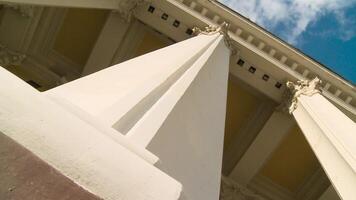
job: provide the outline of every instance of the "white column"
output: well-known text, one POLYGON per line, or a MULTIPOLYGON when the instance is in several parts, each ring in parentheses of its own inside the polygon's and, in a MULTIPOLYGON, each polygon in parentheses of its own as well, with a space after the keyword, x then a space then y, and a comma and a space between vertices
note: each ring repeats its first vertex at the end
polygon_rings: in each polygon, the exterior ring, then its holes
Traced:
POLYGON ((290 112, 292 113, 310 145, 316 155, 329 178, 341 198, 345 200, 354 199, 356 195, 356 134, 356 124, 324 97, 321 95, 320 84, 320 80, 316 78, 311 81, 298 81, 297 85, 288 81, 287 86, 292 90, 292 99, 290 108, 290 112))
POLYGON ((201 35, 165 48, 158 50, 113 66, 93 74, 84 77, 45 92, 45 94, 54 97, 59 97, 70 102, 77 107, 98 118, 104 123, 115 128, 125 134, 130 130, 133 126, 161 97, 192 65, 214 42, 218 37, 218 35, 209 36, 201 35))
MULTIPOLYGON (((228 64, 225 62, 228 61, 229 52, 221 50, 223 48, 228 49, 223 44, 223 36, 221 36, 210 45, 202 55, 183 73, 171 86, 152 107, 150 110, 145 113, 142 117, 128 133, 127 136, 133 140, 144 146, 148 145, 154 136, 165 121, 167 117, 172 111, 174 107, 183 97, 186 93, 189 87, 198 83, 194 83, 202 71, 206 70, 210 67, 208 61, 214 58, 220 61, 213 64, 221 65, 220 71, 222 71, 221 78, 217 84, 223 84, 214 87, 221 87, 222 95, 226 94, 227 70, 228 64), (219 51, 226 53, 222 55, 219 51)), ((203 83, 205 88, 209 85, 214 88, 213 82, 214 78, 203 83)), ((211 105, 205 104, 204 99, 199 99, 203 105, 204 108, 212 110, 211 105)), ((222 104, 226 98, 222 97, 222 104)), ((214 98, 212 97, 204 96, 204 98, 214 98)), ((216 36, 207 36, 211 38, 216 36)), ((200 125, 205 126, 205 123, 200 125)), ((199 107, 197 104, 196 109, 199 107)))
POLYGON ((246 186, 259 171, 269 157, 278 146, 282 140, 288 133, 295 123, 291 117, 284 113, 277 111, 275 111, 271 116, 253 142, 240 160, 236 165, 233 170, 228 177, 236 180, 240 184, 246 186))
POLYGON ((162 97, 142 118, 132 129, 128 134, 128 136, 143 145, 148 144, 147 149, 159 157, 160 161, 155 165, 181 182, 183 186, 183 191, 187 199, 193 199, 216 200, 219 196, 220 182, 223 148, 223 144, 225 121, 228 71, 229 61, 229 51, 225 46, 221 35, 193 64, 162 97))
MULTIPOLYGON (((217 28, 214 32, 204 32, 198 36, 130 60, 55 88, 45 93, 49 97, 66 102, 89 114, 108 126, 112 126, 121 133, 126 134, 127 139, 146 148, 159 157, 160 161, 156 166, 182 183, 186 199, 199 199, 214 200, 218 199, 219 194, 223 145, 228 74, 230 50, 225 46, 224 36, 219 33, 221 29, 217 28)), ((74 109, 66 104, 61 104, 67 109, 74 109)))
MULTIPOLYGON (((181 184, 174 179, 144 160, 136 154, 83 119, 55 103, 20 79, 0 67, 0 95, 0 133, 5 135, 46 163, 84 189, 102 199, 113 200, 121 199, 156 200, 175 200, 179 198, 182 188, 181 184)), ((5 166, 14 167, 14 163, 5 163, 5 166)), ((121 136, 122 141, 128 139, 121 136)))

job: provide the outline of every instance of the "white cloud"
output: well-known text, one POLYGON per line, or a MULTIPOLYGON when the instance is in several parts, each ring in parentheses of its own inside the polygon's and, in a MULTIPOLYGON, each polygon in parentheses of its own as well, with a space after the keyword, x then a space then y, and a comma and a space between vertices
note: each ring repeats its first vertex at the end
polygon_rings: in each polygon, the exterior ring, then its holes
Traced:
POLYGON ((339 38, 346 40, 356 36, 356 27, 349 27, 355 22, 345 16, 345 9, 352 5, 356 5, 356 0, 220 0, 221 2, 247 17, 251 20, 268 29, 272 30, 278 27, 283 27, 282 34, 285 39, 289 42, 295 44, 298 42, 299 37, 307 28, 310 24, 318 20, 322 16, 326 14, 333 14, 337 20, 340 27, 334 31, 339 31, 339 38))

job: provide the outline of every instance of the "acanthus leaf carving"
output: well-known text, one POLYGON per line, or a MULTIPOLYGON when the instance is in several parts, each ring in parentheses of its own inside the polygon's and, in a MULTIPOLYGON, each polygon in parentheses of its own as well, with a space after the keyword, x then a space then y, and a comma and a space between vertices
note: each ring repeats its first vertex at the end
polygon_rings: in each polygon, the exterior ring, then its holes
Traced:
POLYGON ((226 46, 230 49, 231 53, 231 55, 234 55, 238 53, 238 51, 235 46, 232 42, 233 41, 230 36, 228 32, 230 27, 230 24, 226 22, 223 22, 220 26, 210 25, 207 26, 203 29, 201 29, 197 27, 195 27, 192 29, 194 34, 197 35, 203 34, 204 35, 213 35, 219 33, 224 36, 224 41, 226 46))
POLYGON ((293 112, 297 107, 298 99, 301 95, 312 96, 317 93, 321 93, 321 83, 322 81, 317 77, 316 77, 312 80, 300 80, 295 83, 290 81, 289 80, 286 84, 287 90, 285 91, 282 103, 277 109, 282 111, 286 111, 290 114, 294 113, 293 112))

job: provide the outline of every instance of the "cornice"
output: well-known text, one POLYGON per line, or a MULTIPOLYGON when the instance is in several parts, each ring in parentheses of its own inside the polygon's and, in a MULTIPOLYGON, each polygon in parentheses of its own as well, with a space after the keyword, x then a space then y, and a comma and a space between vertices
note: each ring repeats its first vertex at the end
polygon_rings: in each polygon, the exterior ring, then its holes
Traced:
POLYGON ((355 89, 352 85, 331 72, 324 67, 297 51, 293 48, 272 36, 266 31, 235 13, 233 13, 220 5, 220 4, 213 1, 193 0, 195 1, 173 0, 166 0, 174 4, 178 3, 186 9, 195 14, 200 19, 204 18, 204 22, 209 21, 209 24, 221 24, 226 21, 231 23, 229 34, 231 35, 233 39, 236 37, 240 38, 250 45, 260 50, 266 56, 274 60, 285 70, 292 72, 292 75, 299 80, 308 80, 317 75, 323 79, 323 93, 327 93, 327 96, 332 96, 332 100, 337 99, 337 103, 341 105, 355 114, 356 97, 355 89), (247 26, 249 30, 246 29, 247 26))

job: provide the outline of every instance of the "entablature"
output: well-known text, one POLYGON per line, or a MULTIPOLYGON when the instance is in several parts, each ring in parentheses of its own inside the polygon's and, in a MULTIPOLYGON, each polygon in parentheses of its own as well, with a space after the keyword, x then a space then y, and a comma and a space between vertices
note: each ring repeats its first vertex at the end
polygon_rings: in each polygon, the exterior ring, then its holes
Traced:
MULTIPOLYGON (((281 91, 276 94, 271 94, 267 95, 279 103, 284 84, 288 80, 309 80, 317 76, 322 79, 322 94, 349 113, 356 116, 356 95, 354 86, 344 80, 328 70, 324 67, 310 58, 304 55, 256 25, 252 22, 224 7, 221 4, 214 1, 198 0, 168 0, 164 1, 158 0, 153 0, 146 6, 141 7, 135 16, 140 20, 177 41, 180 41, 189 38, 191 34, 190 30, 194 27, 204 27, 207 25, 219 25, 225 22, 230 22, 230 28, 229 34, 233 40, 234 45, 240 50, 240 57, 250 62, 255 69, 265 72, 259 79, 267 76, 269 77, 273 76, 275 80, 273 86, 282 84, 281 91), (178 27, 173 26, 177 20, 181 25, 178 27), (152 11, 152 7, 156 10, 160 10, 155 15, 152 11)), ((250 81, 253 87, 259 87, 254 81, 250 81)), ((260 89, 261 93, 269 93, 271 92, 260 89)))

